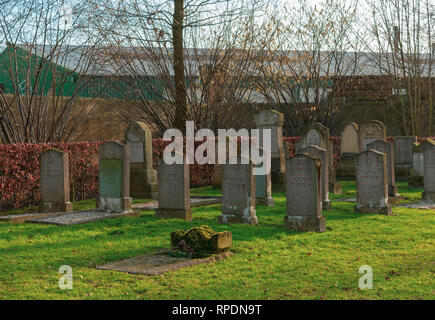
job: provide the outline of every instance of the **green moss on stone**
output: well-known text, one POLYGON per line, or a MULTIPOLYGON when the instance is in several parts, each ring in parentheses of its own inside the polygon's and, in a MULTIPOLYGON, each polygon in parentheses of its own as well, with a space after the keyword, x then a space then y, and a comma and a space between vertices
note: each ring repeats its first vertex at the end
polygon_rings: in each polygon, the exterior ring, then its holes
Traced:
POLYGON ((216 232, 210 227, 206 225, 203 225, 199 227, 193 227, 186 231, 182 230, 176 230, 171 233, 171 244, 172 248, 176 247, 180 241, 184 240, 187 246, 196 250, 197 251, 214 251, 212 252, 221 251, 227 249, 231 246, 232 241, 232 237, 231 232, 226 231, 222 232, 216 232))

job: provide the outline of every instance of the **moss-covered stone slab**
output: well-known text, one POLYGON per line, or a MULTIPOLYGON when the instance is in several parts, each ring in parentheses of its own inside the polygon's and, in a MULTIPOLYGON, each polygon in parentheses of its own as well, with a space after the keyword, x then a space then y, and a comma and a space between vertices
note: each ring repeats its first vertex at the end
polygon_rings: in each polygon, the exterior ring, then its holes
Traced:
POLYGON ((230 251, 221 252, 204 258, 197 259, 183 258, 170 256, 168 251, 160 251, 158 252, 152 253, 142 256, 116 261, 104 265, 96 266, 97 269, 125 272, 134 274, 155 275, 160 275, 166 272, 180 269, 206 263, 211 263, 225 259, 233 255, 230 251))
POLYGON ((206 225, 202 225, 204 226, 190 228, 189 230, 176 230, 171 233, 171 244, 172 248, 176 247, 183 239, 187 246, 197 251, 212 252, 219 252, 227 250, 231 247, 232 243, 232 233, 228 231, 219 232, 215 232, 213 229, 206 225))

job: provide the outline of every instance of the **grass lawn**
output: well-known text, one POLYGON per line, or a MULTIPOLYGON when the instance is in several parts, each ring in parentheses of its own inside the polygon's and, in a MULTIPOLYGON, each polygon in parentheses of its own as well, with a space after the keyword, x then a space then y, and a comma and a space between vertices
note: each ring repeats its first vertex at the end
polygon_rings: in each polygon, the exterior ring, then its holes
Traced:
MULTIPOLYGON (((142 211, 140 216, 104 220, 81 225, 62 227, 49 225, 0 223, 0 299, 433 299, 435 291, 433 280, 434 275, 435 249, 434 233, 435 219, 434 210, 413 210, 397 207, 393 208, 394 217, 353 213, 354 203, 332 202, 332 210, 325 212, 327 228, 325 233, 297 233, 283 229, 283 218, 285 214, 285 198, 283 193, 274 194, 276 206, 272 207, 257 206, 258 226, 238 225, 217 225, 217 217, 220 213, 220 205, 193 208, 193 222, 155 219, 153 211, 142 211), (94 269, 95 265, 141 255, 170 246, 169 235, 172 230, 182 229, 207 224, 218 231, 229 230, 233 233, 233 250, 236 254, 231 258, 211 264, 197 266, 168 273, 162 276, 142 276, 94 269), (58 272, 60 265, 69 265, 73 268, 74 290, 61 290, 57 287, 60 276, 58 272), (373 290, 358 290, 359 269, 364 264, 373 268, 373 290)), ((405 184, 399 183, 399 193, 415 200, 421 196, 421 189, 407 189, 405 184)), ((330 198, 354 197, 354 182, 342 182, 344 194, 330 198)), ((191 191, 197 195, 216 195, 216 190, 202 188, 191 191)), ((88 200, 78 204, 75 209, 86 209, 94 206, 94 201, 88 200)))

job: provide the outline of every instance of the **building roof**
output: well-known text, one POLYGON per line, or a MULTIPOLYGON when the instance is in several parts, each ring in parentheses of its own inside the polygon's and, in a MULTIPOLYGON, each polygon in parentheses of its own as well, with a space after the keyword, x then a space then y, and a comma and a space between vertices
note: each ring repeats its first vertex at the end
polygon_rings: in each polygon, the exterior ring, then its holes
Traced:
MULTIPOLYGON (((113 76, 130 76, 134 75, 155 76, 161 75, 163 70, 170 75, 174 74, 172 60, 173 50, 164 48, 128 47, 99 48, 88 46, 65 45, 61 46, 16 44, 16 46, 68 69, 84 75, 113 76)), ((391 74, 390 70, 393 64, 393 54, 342 52, 332 52, 324 51, 315 56, 315 60, 321 62, 317 71, 320 76, 379 76, 391 74)), ((261 75, 260 67, 267 70, 269 74, 278 74, 290 76, 299 75, 306 76, 309 71, 307 67, 313 58, 313 52, 291 51, 274 51, 272 57, 264 58, 258 58, 265 55, 265 51, 249 51, 263 63, 251 64, 245 70, 251 75, 261 75), (280 64, 280 60, 286 62, 280 64)), ((203 49, 187 48, 184 53, 186 61, 185 65, 188 75, 198 76, 200 68, 206 64, 217 51, 212 49, 203 49)), ((431 76, 435 77, 435 68, 430 66, 434 59, 430 60, 430 54, 421 54, 419 58, 420 76, 428 76, 431 68, 431 76)), ((247 51, 233 49, 232 56, 235 61, 247 51)), ((412 68, 411 65, 404 68, 412 68)))

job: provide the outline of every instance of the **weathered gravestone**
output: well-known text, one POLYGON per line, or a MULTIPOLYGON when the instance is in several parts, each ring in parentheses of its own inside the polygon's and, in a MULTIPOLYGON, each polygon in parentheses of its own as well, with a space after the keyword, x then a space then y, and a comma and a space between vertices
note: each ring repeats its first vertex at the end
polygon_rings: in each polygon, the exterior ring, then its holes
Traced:
POLYGON ((388 197, 394 197, 398 196, 397 189, 395 182, 395 177, 394 156, 393 145, 390 143, 381 140, 377 140, 372 142, 367 145, 367 148, 378 151, 386 155, 387 165, 388 188, 388 197))
POLYGON ((256 198, 256 204, 260 205, 273 206, 274 204, 274 200, 272 196, 271 174, 270 171, 268 174, 264 175, 255 175, 256 198))
POLYGON ((222 186, 222 165, 217 163, 215 163, 214 166, 214 177, 213 188, 221 190, 222 186))
POLYGON ((321 174, 322 196, 322 210, 329 210, 331 207, 331 203, 329 199, 329 183, 328 174, 329 176, 328 167, 328 162, 329 162, 327 150, 321 148, 316 146, 309 146, 299 150, 298 152, 308 154, 315 158, 319 159, 321 162, 321 174))
POLYGON ((248 163, 243 165, 241 156, 236 156, 230 161, 238 164, 231 164, 228 158, 227 163, 222 165, 223 169, 222 190, 222 213, 218 218, 218 223, 245 223, 253 225, 258 225, 258 220, 255 209, 256 201, 256 196, 255 177, 253 174, 254 165, 250 159, 245 159, 248 163))
POLYGON ((157 181, 157 172, 153 169, 152 146, 152 135, 150 130, 144 122, 132 122, 129 126, 125 134, 126 143, 130 146, 130 189, 132 197, 139 198, 151 198, 156 199, 158 190, 157 181))
POLYGON ((391 206, 388 202, 388 186, 387 167, 386 154, 373 150, 366 150, 358 155, 357 159, 356 172, 357 205, 355 207, 355 212, 370 213, 376 213, 388 215, 391 215, 391 206))
POLYGON ((188 221, 192 221, 192 214, 190 206, 190 171, 189 164, 186 164, 185 160, 183 164, 176 164, 176 163, 169 165, 164 162, 163 157, 158 160, 157 172, 159 189, 158 196, 159 201, 158 208, 155 212, 155 216, 158 218, 176 218, 188 221))
POLYGON ((386 141, 386 130, 385 126, 381 121, 375 120, 368 120, 360 127, 359 132, 359 152, 367 150, 367 144, 379 140, 386 141))
POLYGON ((341 133, 340 140, 340 151, 339 170, 337 170, 337 176, 344 178, 355 178, 355 163, 356 157, 359 152, 358 133, 358 126, 356 123, 352 122, 345 127, 341 133))
POLYGON ((327 150, 328 154, 328 167, 329 191, 333 193, 340 194, 342 189, 341 185, 337 182, 335 169, 333 161, 333 145, 330 140, 329 129, 320 123, 311 123, 307 128, 300 142, 296 146, 297 153, 299 149, 309 146, 316 146, 321 148, 327 150))
POLYGON ((286 160, 286 210, 287 214, 284 220, 284 228, 299 231, 310 231, 323 232, 326 230, 325 217, 322 216, 322 198, 321 169, 321 161, 307 154, 297 154, 293 157, 286 160))
POLYGON ((229 249, 232 245, 232 233, 228 231, 216 232, 207 225, 205 225, 198 227, 193 227, 188 230, 176 230, 171 233, 171 248, 173 249, 180 245, 180 242, 185 242, 182 245, 195 250, 195 252, 221 252, 229 249))
POLYGON ((73 205, 70 201, 69 169, 69 161, 68 154, 56 149, 49 149, 41 154, 40 161, 40 187, 41 201, 39 207, 39 212, 73 212, 73 205))
POLYGON ((394 138, 395 160, 395 173, 398 179, 406 179, 406 177, 410 176, 410 170, 412 167, 412 149, 413 143, 417 142, 417 136, 396 136, 394 138))
POLYGON ((413 143, 412 148, 412 167, 410 170, 410 176, 408 180, 408 186, 413 187, 423 187, 424 185, 424 155, 421 144, 419 143, 413 143))
MULTIPOLYGON (((255 175, 256 200, 256 204, 259 205, 274 206, 274 200, 272 194, 271 171, 266 169, 267 162, 257 166, 264 169, 269 172, 266 174, 259 174, 255 175)), ((260 156, 267 159, 264 154, 265 150, 259 147, 260 156)))
POLYGON ((274 110, 263 110, 255 115, 256 125, 260 132, 259 136, 260 140, 258 145, 262 148, 263 134, 262 129, 271 129, 271 169, 272 189, 278 191, 283 191, 285 188, 285 161, 283 147, 282 127, 284 120, 284 115, 274 110))
POLYGON ((423 200, 430 201, 435 201, 435 141, 429 138, 421 142, 424 154, 424 191, 422 195, 423 200))
POLYGON ((112 141, 103 144, 99 146, 99 196, 97 199, 97 206, 101 211, 114 212, 128 212, 132 211, 132 199, 130 196, 130 154, 129 146, 116 141, 112 141))

